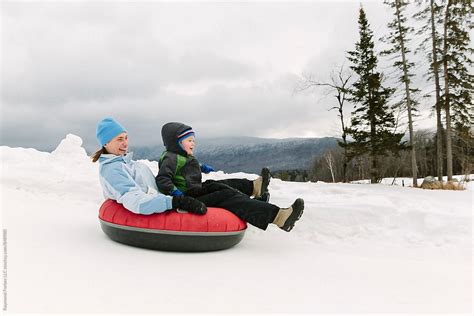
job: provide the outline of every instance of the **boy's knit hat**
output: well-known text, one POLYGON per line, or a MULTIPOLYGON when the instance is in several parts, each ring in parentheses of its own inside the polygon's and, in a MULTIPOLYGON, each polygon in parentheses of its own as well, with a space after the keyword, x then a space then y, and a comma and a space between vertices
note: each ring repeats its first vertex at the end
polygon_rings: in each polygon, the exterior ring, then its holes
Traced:
POLYGON ((177 136, 178 142, 178 143, 191 136, 195 136, 195 135, 194 131, 190 128, 181 133, 177 136))
POLYGON ((96 134, 97 139, 100 146, 102 147, 115 137, 123 132, 126 132, 126 129, 118 122, 112 118, 105 118, 97 125, 96 134))
POLYGON ((163 125, 161 131, 164 146, 166 147, 166 151, 169 151, 180 155, 187 156, 186 152, 182 148, 180 142, 186 138, 194 135, 194 130, 193 132, 192 127, 179 122, 170 122, 163 125))

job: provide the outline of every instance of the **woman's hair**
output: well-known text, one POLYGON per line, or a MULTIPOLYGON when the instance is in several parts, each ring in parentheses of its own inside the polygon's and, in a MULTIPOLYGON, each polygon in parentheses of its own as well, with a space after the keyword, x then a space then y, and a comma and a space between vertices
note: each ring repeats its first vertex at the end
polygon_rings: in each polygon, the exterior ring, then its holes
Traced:
POLYGON ((91 157, 93 163, 96 163, 94 162, 98 161, 99 157, 103 154, 108 154, 108 153, 105 147, 102 147, 102 148, 95 152, 91 157))

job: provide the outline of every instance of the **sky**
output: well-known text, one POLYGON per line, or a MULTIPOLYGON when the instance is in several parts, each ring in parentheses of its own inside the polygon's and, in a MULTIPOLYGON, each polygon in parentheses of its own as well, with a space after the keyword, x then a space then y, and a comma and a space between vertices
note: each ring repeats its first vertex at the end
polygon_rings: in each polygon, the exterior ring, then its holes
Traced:
MULTIPOLYGON (((127 128, 131 145, 139 146, 161 144, 161 125, 171 121, 180 121, 192 126, 198 137, 253 136, 271 138, 340 136, 340 123, 336 112, 327 110, 337 104, 333 94, 323 88, 302 92, 294 92, 302 75, 310 75, 318 81, 329 81, 331 73, 346 63, 346 52, 353 49, 358 37, 358 11, 362 2, 376 39, 384 35, 391 16, 389 8, 380 1, 278 1, 213 2, 107 1, 100 2, 84 1, 49 2, 37 1, 1 1, 1 145, 53 149, 69 132, 81 136, 87 149, 98 147, 95 138, 96 125, 103 117, 114 117, 127 128)), ((435 119, 427 112, 417 121, 417 128, 435 127, 435 119)), ((353 107, 347 105, 348 114, 353 107)))

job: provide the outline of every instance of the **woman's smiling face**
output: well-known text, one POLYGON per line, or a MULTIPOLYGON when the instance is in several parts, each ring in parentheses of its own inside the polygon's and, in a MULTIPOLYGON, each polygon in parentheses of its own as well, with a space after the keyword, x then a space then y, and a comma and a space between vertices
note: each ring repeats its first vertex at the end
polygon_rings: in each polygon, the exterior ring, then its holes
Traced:
POLYGON ((128 136, 126 132, 123 132, 115 137, 104 146, 106 149, 108 153, 120 156, 120 155, 124 155, 127 153, 128 147, 128 136))

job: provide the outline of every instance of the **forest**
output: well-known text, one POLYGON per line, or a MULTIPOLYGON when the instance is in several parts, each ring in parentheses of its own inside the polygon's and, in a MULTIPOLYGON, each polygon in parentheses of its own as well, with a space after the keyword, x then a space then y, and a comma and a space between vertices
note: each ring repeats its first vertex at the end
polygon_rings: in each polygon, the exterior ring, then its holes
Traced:
POLYGON ((296 92, 325 88, 337 101, 336 105, 330 108, 340 119, 340 139, 338 148, 327 150, 321 157, 315 157, 310 170, 285 170, 275 172, 275 176, 285 180, 309 181, 345 182, 369 178, 371 183, 378 183, 384 177, 409 177, 413 179, 411 185, 416 187, 418 178, 433 176, 442 182, 444 175, 451 182, 455 174, 467 175, 473 172, 474 149, 472 100, 473 90, 473 50, 470 36, 473 8, 471 0, 432 0, 424 1, 384 0, 394 19, 387 21, 388 34, 376 39, 362 4, 358 13, 358 23, 359 37, 352 50, 347 52, 346 59, 342 65, 331 73, 326 81, 315 80, 312 74, 300 75, 296 92), (421 102, 430 104, 434 130, 415 130, 416 122, 420 117, 419 107, 421 102), (421 80, 430 86, 429 92, 423 92, 416 84, 414 68, 423 62, 428 70, 421 80), (380 67, 379 62, 383 58, 392 64, 388 69, 380 67))

